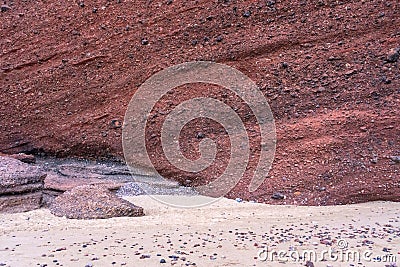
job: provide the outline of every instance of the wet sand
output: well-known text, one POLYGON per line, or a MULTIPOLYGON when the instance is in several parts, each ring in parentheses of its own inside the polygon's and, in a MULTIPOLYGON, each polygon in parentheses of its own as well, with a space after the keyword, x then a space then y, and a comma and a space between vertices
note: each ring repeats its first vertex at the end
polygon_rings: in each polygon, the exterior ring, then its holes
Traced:
MULTIPOLYGON (((53 216, 45 209, 15 214, 2 214, 0 218, 0 266, 195 266, 305 266, 307 258, 295 260, 309 250, 315 251, 317 258, 310 258, 315 266, 395 266, 394 261, 400 262, 400 203, 386 202, 373 202, 355 205, 320 207, 275 206, 224 199, 205 207, 192 209, 182 209, 166 206, 147 196, 125 197, 145 209, 146 216, 135 218, 116 218, 100 220, 70 220, 53 216), (343 256, 343 252, 359 253, 362 262, 354 262, 343 256), (323 251, 330 252, 337 260, 318 261, 323 251), (281 251, 279 255, 272 256, 271 250, 281 251), (269 252, 259 254, 263 249, 269 252)), ((181 197, 183 201, 188 201, 188 197, 181 197)))

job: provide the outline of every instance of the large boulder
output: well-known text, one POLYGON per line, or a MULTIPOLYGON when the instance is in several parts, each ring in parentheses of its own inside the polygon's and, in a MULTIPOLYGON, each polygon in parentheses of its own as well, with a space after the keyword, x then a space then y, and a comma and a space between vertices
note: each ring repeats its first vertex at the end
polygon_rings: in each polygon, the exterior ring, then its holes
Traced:
POLYGON ((50 206, 50 210, 52 214, 62 217, 64 216, 70 219, 101 219, 115 217, 121 217, 125 216, 130 217, 144 216, 143 209, 125 200, 118 197, 114 194, 104 185, 84 185, 82 186, 78 186, 66 192, 54 199, 50 206))
POLYGON ((22 162, 14 158, 4 157, 0 156, 0 212, 21 212, 36 209, 40 207, 42 198, 42 191, 46 174, 39 168, 22 162))
POLYGON ((126 183, 104 179, 94 178, 75 177, 63 176, 58 174, 54 172, 49 172, 46 177, 44 186, 43 195, 42 206, 49 207, 55 198, 59 196, 65 192, 79 186, 88 185, 100 185, 106 188, 111 191, 116 191, 126 183))

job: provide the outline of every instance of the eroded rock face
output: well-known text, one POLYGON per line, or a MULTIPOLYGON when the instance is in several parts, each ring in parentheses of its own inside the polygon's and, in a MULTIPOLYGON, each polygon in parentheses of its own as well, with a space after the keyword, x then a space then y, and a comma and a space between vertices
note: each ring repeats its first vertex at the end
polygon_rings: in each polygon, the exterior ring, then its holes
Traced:
POLYGON ((100 14, 87 15, 93 5, 66 5, 64 1, 36 1, 34 10, 31 1, 14 1, 11 9, 2 6, 0 44, 3 48, 0 65, 1 118, 0 151, 10 153, 42 151, 50 155, 69 157, 122 157, 122 124, 129 101, 140 85, 159 70, 180 63, 202 60, 227 64, 240 70, 254 80, 270 104, 275 118, 278 138, 275 161, 267 179, 256 191, 250 192, 247 187, 258 162, 257 147, 261 145, 260 131, 247 104, 227 89, 214 86, 194 84, 176 88, 160 99, 149 117, 146 145, 156 168, 166 177, 191 186, 205 184, 224 171, 230 156, 229 140, 223 129, 207 120, 193 120, 183 129, 180 141, 181 152, 191 160, 199 157, 199 143, 202 138, 211 138, 218 146, 218 155, 212 165, 199 174, 185 173, 170 164, 163 154, 160 131, 163 123, 175 107, 190 99, 202 97, 218 99, 236 111, 245 124, 252 150, 249 167, 242 179, 227 197, 276 204, 325 205, 377 200, 400 200, 399 186, 399 164, 386 157, 399 154, 400 117, 399 92, 399 29, 400 21, 398 1, 314 1, 287 1, 188 1, 160 6, 155 0, 139 6, 135 1, 109 1, 100 14), (286 198, 272 199, 274 192, 281 192, 286 198), (357 195, 368 191, 363 200, 353 195, 353 190, 357 195), (186 15, 176 20, 177 11, 186 15), (143 23, 147 31, 138 30, 143 23), (83 22, 92 26, 82 28, 83 22), (338 12, 346 4, 346 10, 338 12))
POLYGON ((112 191, 116 191, 127 182, 131 182, 132 178, 131 174, 125 165, 117 162, 97 162, 88 160, 78 159, 39 158, 37 164, 40 165, 47 174, 44 185, 42 205, 44 207, 48 207, 55 198, 65 192, 74 188, 75 187, 85 185, 101 185, 105 186, 112 191))
POLYGON ((50 206, 51 213, 60 217, 64 216, 70 219, 101 219, 115 217, 121 217, 125 216, 130 217, 144 216, 143 209, 125 200, 118 197, 114 194, 104 185, 84 185, 82 186, 78 186, 66 192, 54 199, 54 200, 50 206))
POLYGON ((22 162, 14 158, 4 157, 0 156, 0 212, 22 212, 40 208, 42 196, 42 191, 46 174, 39 168, 22 162))

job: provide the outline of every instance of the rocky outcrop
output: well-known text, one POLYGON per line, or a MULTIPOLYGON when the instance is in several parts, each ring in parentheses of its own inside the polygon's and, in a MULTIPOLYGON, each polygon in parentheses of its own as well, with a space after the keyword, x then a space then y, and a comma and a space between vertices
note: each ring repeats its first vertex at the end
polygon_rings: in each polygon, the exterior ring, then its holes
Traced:
POLYGON ((27 211, 39 208, 41 206, 42 192, 46 175, 39 167, 29 165, 13 158, 5 157, 0 157, 0 212, 20 212, 27 211))
POLYGON ((35 163, 36 161, 36 159, 34 155, 29 155, 24 153, 10 154, 4 154, 0 152, 0 156, 13 158, 21 161, 25 163, 35 163))
POLYGON ((55 198, 65 192, 74 188, 75 187, 85 185, 102 185, 112 191, 116 191, 127 182, 131 182, 132 178, 131 174, 125 165, 117 162, 97 162, 81 159, 74 159, 40 158, 37 163, 47 172, 43 193, 43 206, 48 207, 55 198))
POLYGON ((146 146, 152 161, 164 176, 192 186, 204 184, 218 177, 228 165, 230 154, 229 138, 219 124, 204 120, 193 120, 182 129, 180 145, 183 154, 191 159, 199 158, 199 143, 203 137, 215 140, 218 151, 215 162, 201 173, 187 173, 169 163, 161 145, 161 127, 173 109, 188 99, 206 97, 217 99, 230 106, 244 122, 252 149, 247 171, 228 197, 269 203, 307 205, 323 205, 376 200, 399 200, 399 164, 387 157, 399 154, 400 117, 399 88, 400 1, 261 1, 164 1, 170 4, 161 4, 156 1, 145 1, 139 6, 136 1, 88 1, 83 5, 70 1, 13 1, 13 6, 2 6, 0 40, 0 95, 1 122, 0 149, 4 153, 41 152, 66 157, 122 157, 122 127, 128 103, 141 84, 159 70, 183 62, 202 60, 219 62, 237 68, 254 80, 270 104, 275 118, 277 133, 276 157, 271 172, 256 192, 247 189, 259 160, 257 148, 261 146, 260 130, 248 105, 236 95, 221 87, 196 84, 175 88, 157 102, 147 124, 146 146), (281 192, 286 198, 272 198, 275 192, 281 192), (353 196, 353 191, 366 196, 362 199, 353 196))
POLYGON ((85 185, 76 187, 71 190, 67 191, 55 199, 50 206, 50 210, 52 214, 62 217, 64 216, 70 219, 102 219, 106 218, 127 216, 129 217, 144 216, 143 209, 125 200, 118 197, 114 194, 104 185, 85 185))

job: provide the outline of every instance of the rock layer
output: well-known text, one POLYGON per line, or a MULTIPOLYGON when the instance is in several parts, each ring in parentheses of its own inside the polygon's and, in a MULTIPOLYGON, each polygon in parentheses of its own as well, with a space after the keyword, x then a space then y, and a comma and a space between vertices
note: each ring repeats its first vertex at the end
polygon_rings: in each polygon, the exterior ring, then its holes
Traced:
POLYGON ((251 193, 247 188, 258 160, 259 129, 247 105, 222 88, 196 85, 178 88, 161 99, 151 115, 146 136, 148 150, 156 167, 166 177, 195 185, 205 183, 224 170, 229 154, 229 142, 223 130, 207 121, 199 121, 189 124, 183 131, 180 147, 187 157, 195 159, 199 156, 198 137, 210 138, 218 142, 218 161, 203 172, 195 175, 182 172, 170 165, 162 153, 160 145, 160 131, 162 123, 172 109, 185 100, 197 97, 213 97, 234 108, 247 126, 253 149, 248 170, 241 181, 228 196, 271 203, 309 205, 341 204, 375 200, 400 200, 398 186, 400 182, 399 165, 387 157, 400 154, 399 88, 400 4, 398 0, 374 1, 302 1, 298 0, 266 1, 168 1, 169 4, 153 1, 97 1, 80 4, 72 1, 16 1, 1 14, 0 46, 2 50, 0 57, 0 107, 1 119, 0 150, 7 153, 30 152, 73 156, 122 157, 121 126, 128 103, 139 86, 155 72, 178 63, 197 60, 214 61, 238 68, 256 82, 271 106, 276 121, 278 141, 275 160, 269 176, 257 191, 251 193), (287 199, 272 199, 273 192, 281 192, 287 199))
POLYGON ((41 206, 42 192, 46 175, 40 168, 26 164, 16 159, 7 157, 0 157, 0 212, 18 212, 27 211, 39 208, 41 206))
POLYGON ((64 216, 70 219, 102 219, 106 218, 126 216, 130 217, 143 216, 143 208, 136 206, 129 202, 116 196, 107 189, 107 187, 99 185, 85 185, 76 187, 71 190, 66 192, 59 196, 51 203, 50 208, 51 213, 60 217, 64 216))

